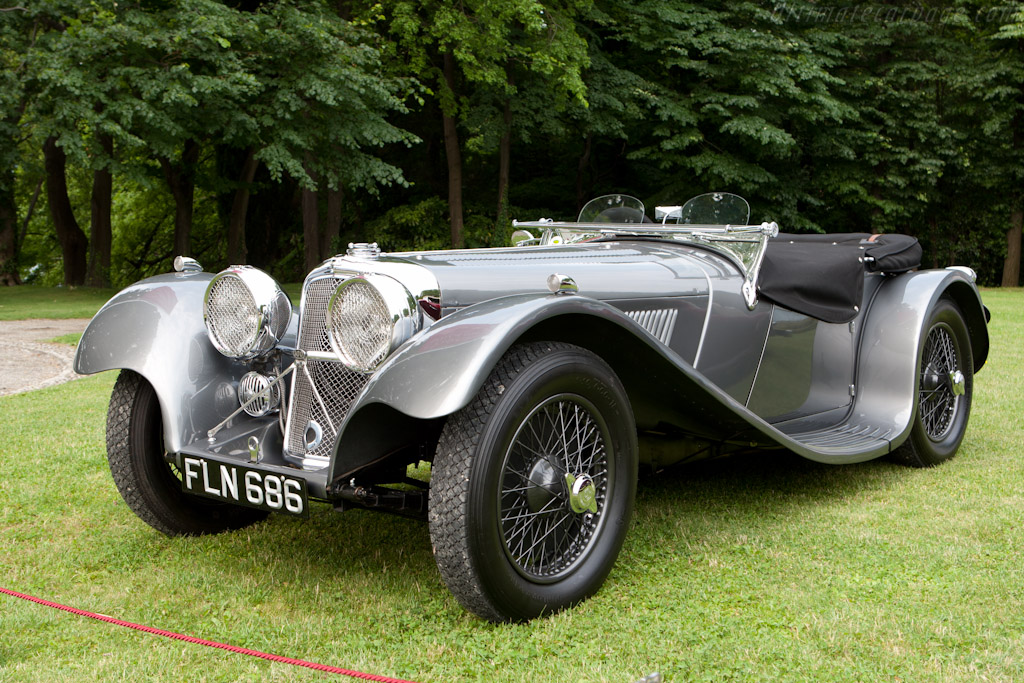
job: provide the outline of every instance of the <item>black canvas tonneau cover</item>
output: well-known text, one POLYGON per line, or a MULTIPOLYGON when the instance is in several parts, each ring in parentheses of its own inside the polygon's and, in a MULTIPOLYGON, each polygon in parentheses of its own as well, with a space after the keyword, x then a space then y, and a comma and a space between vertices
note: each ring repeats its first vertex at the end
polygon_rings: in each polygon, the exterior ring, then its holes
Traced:
POLYGON ((832 323, 846 323, 856 318, 862 296, 865 269, 873 272, 898 273, 914 269, 920 265, 922 250, 916 238, 897 234, 873 235, 866 233, 852 233, 817 235, 782 234, 769 240, 759 276, 758 289, 760 295, 792 310, 832 323))

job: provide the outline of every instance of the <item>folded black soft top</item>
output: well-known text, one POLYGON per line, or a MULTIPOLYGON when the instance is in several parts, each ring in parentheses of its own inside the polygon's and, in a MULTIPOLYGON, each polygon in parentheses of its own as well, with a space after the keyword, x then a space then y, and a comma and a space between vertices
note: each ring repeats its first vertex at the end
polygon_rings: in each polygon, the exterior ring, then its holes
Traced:
POLYGON ((875 235, 860 233, 802 235, 782 233, 769 240, 759 276, 758 291, 764 297, 792 310, 832 323, 849 322, 856 317, 862 296, 865 270, 873 272, 898 273, 914 269, 920 265, 922 251, 917 239, 906 235, 894 234, 875 235))

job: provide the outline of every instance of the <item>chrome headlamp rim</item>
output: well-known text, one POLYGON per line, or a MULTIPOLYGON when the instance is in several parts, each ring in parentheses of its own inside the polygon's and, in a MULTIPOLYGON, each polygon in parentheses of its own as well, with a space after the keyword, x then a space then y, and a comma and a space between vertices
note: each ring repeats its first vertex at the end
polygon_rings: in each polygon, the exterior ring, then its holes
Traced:
POLYGON ((267 354, 274 349, 287 330, 290 321, 292 310, 290 299, 273 277, 254 266, 236 265, 221 271, 211 278, 204 295, 203 306, 203 318, 211 343, 222 355, 242 361, 250 360, 267 354), (252 307, 253 323, 243 343, 233 345, 225 343, 223 331, 217 328, 226 322, 219 319, 211 310, 210 300, 217 284, 226 278, 237 279, 245 289, 252 307))
POLYGON ((357 274, 344 280, 333 293, 328 304, 327 319, 328 337, 333 351, 340 361, 351 370, 364 374, 372 373, 403 343, 422 328, 421 315, 415 299, 405 286, 392 277, 379 274, 357 274), (338 329, 347 323, 340 318, 346 313, 338 308, 343 301, 348 289, 356 286, 370 286, 387 312, 387 319, 378 321, 384 328, 383 341, 374 353, 357 355, 346 341, 339 338, 338 329))

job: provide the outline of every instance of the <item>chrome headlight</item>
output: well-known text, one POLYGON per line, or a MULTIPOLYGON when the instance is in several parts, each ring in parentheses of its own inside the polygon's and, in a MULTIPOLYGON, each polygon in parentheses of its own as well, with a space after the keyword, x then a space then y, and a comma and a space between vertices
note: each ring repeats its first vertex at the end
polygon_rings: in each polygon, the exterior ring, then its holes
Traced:
POLYGON ((421 328, 421 317, 415 301, 406 288, 397 281, 385 275, 361 275, 344 280, 333 295, 328 306, 328 327, 331 346, 344 364, 353 370, 364 373, 372 372, 400 345, 421 328))
POLYGON ((291 302, 276 281, 266 273, 250 266, 232 266, 213 277, 206 291, 204 302, 204 319, 211 342, 225 356, 238 359, 250 359, 264 354, 273 349, 287 329, 291 314, 291 302))

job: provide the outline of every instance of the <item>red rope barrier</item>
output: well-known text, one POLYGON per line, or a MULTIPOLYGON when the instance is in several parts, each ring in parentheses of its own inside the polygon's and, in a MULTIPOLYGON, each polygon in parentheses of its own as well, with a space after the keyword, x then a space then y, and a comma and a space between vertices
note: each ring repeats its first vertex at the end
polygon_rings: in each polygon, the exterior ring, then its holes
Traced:
POLYGON ((162 636, 195 644, 221 649, 240 654, 256 657, 275 662, 304 667, 323 672, 336 674, 381 683, 414 683, 409 681, 364 673, 272 654, 188 636, 164 630, 136 624, 111 617, 78 609, 7 589, 0 587, 0 593, 81 616, 155 635, 162 636))

